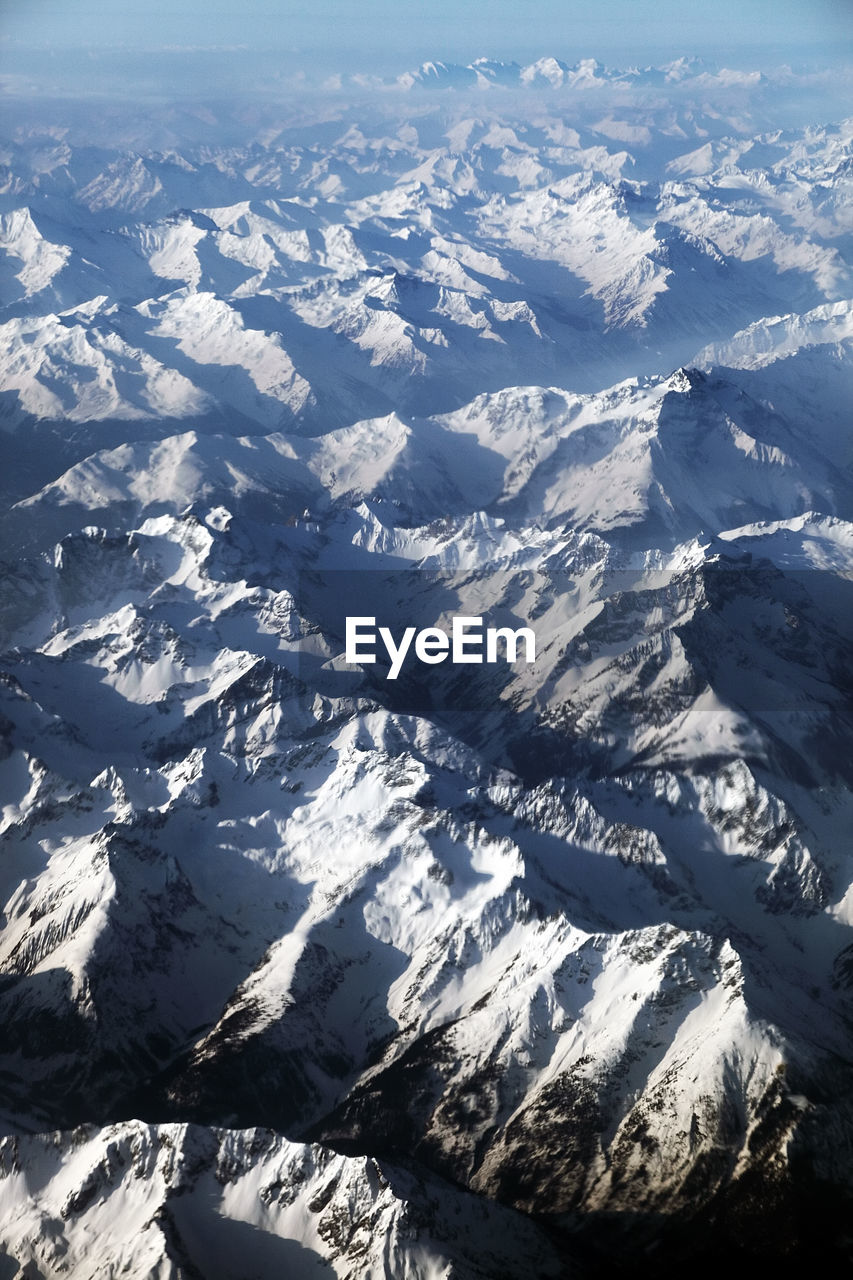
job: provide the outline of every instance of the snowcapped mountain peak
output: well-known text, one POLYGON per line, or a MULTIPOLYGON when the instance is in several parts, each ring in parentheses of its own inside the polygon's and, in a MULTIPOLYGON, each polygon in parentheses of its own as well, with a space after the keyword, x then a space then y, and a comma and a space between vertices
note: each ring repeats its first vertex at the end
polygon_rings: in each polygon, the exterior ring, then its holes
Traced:
POLYGON ((524 84, 533 84, 544 81, 555 87, 564 83, 569 69, 567 64, 551 56, 547 56, 539 59, 521 70, 520 77, 524 84))
POLYGON ((620 1272, 651 1256, 661 1273, 759 1263, 849 1261, 851 890, 850 576, 853 538, 849 196, 853 126, 813 123, 844 77, 719 69, 694 59, 627 69, 545 56, 532 63, 433 60, 397 78, 349 76, 238 100, 63 107, 61 126, 48 99, 25 121, 14 92, 2 176, 0 704, 1 1125, 0 1274, 164 1276, 492 1277, 620 1272), (352 652, 353 617, 368 637, 352 652))

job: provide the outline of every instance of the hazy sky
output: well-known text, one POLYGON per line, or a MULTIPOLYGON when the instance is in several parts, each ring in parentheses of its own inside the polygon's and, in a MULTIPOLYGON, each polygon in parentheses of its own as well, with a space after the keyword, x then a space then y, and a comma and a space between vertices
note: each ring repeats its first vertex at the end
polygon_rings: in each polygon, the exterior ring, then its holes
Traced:
MULTIPOLYGON (((591 55, 620 64, 691 52, 757 66, 786 51, 804 59, 850 53, 853 42, 853 0, 360 0, 56 0, 0 0, 0 69, 13 76, 23 74, 42 82, 49 73, 57 85, 81 82, 107 65, 109 49, 123 48, 129 79, 178 88, 189 63, 175 57, 177 47, 199 51, 185 56, 203 58, 211 47, 243 46, 263 54, 257 72, 274 56, 283 69, 400 70, 432 57, 467 61, 479 56, 526 60, 551 53, 568 61, 591 55), (150 56, 159 50, 165 54, 161 62, 150 56)), ((121 59, 112 59, 112 75, 120 74, 121 59)))
POLYGON ((367 54, 385 45, 435 53, 506 52, 520 46, 567 47, 580 42, 601 45, 654 45, 675 40, 698 44, 729 40, 744 44, 821 42, 851 37, 853 0, 525 0, 360 0, 134 0, 0 0, 0 29, 5 39, 30 45, 83 46, 114 44, 248 44, 265 47, 352 50, 367 54))

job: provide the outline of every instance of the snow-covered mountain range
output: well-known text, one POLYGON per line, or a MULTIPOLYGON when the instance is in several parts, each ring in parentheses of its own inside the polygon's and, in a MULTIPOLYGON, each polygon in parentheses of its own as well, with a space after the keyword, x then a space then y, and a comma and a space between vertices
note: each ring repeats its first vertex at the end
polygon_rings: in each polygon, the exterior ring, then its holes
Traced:
POLYGON ((624 72, 547 57, 532 65, 433 62, 384 82, 340 81, 295 100, 151 107, 150 118, 78 105, 39 124, 12 115, 0 173, 0 418, 2 577, 0 584, 0 1017, 0 1275, 246 1280, 249 1275, 448 1279, 648 1273, 648 1267, 848 1258, 853 1161, 853 801, 853 284, 853 120, 790 123, 793 77, 727 72, 692 61, 624 72), (537 632, 536 663, 463 668, 347 664, 345 616, 369 614, 392 628, 446 626, 459 614, 537 632))

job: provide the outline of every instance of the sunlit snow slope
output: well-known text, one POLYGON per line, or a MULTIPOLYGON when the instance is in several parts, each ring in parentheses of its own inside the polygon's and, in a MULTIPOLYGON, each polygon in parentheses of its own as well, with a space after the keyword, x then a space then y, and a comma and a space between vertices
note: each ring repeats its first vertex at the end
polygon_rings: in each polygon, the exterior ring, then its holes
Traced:
POLYGON ((646 1273, 649 1264, 848 1260, 853 1166, 853 685, 853 287, 851 283, 853 122, 807 120, 810 83, 679 63, 618 71, 545 57, 532 65, 434 62, 385 82, 349 81, 297 101, 152 107, 144 141, 131 111, 12 106, 0 173, 0 436, 3 572, 0 588, 0 1275, 205 1279, 289 1276, 424 1280, 646 1273), (345 616, 373 615, 381 626, 450 627, 455 614, 536 631, 536 662, 461 667, 346 663, 345 616))

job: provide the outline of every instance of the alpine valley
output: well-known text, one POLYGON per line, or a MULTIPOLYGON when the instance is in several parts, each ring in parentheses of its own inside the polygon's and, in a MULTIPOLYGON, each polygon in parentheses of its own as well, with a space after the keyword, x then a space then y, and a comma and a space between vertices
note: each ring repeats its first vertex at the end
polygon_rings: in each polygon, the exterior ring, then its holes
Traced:
POLYGON ((851 1261, 853 1223, 853 122, 840 109, 850 74, 733 71, 690 60, 627 70, 548 57, 527 66, 484 60, 223 99, 7 98, 0 173, 0 538, 0 1277, 88 1280, 487 1280, 648 1275, 851 1261), (391 627, 444 627, 458 614, 536 632, 536 663, 386 667, 345 663, 345 618, 357 614, 391 627))

